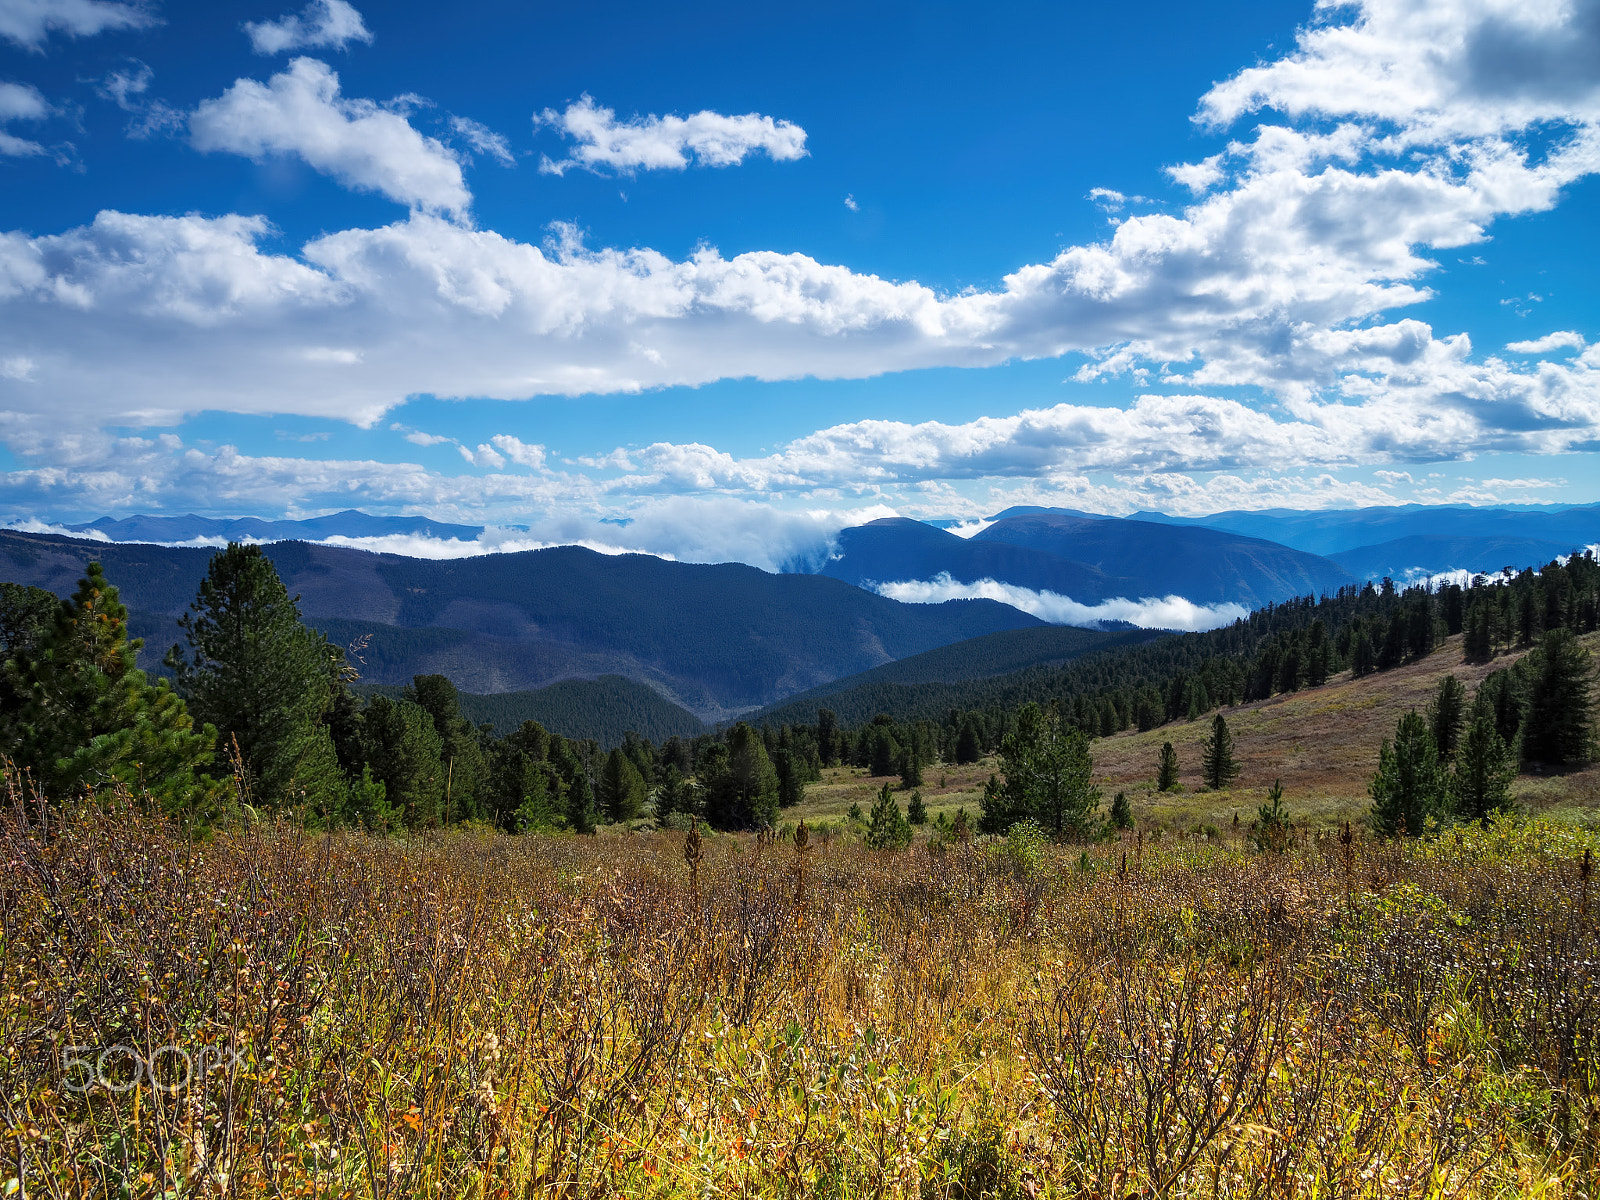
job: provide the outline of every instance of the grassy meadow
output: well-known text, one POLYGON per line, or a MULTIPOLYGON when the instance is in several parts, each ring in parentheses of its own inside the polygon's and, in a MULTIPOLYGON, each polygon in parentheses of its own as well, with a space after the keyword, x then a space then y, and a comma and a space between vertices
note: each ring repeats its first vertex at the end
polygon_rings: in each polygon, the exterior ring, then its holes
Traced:
MULTIPOLYGON (((1480 665, 1463 661, 1460 635, 1447 639, 1429 656, 1357 680, 1345 671, 1321 686, 1221 709, 1233 734, 1240 775, 1229 790, 1211 793, 1201 782, 1202 745, 1210 732, 1210 714, 1191 722, 1175 721, 1145 732, 1130 730, 1092 742, 1096 781, 1103 794, 1102 813, 1116 790, 1126 791, 1140 825, 1172 831, 1230 830, 1235 814, 1248 827, 1275 779, 1281 778, 1292 819, 1315 830, 1363 820, 1371 802, 1367 792, 1384 739, 1393 737, 1398 718, 1409 709, 1425 711, 1443 677, 1453 673, 1471 694, 1486 675, 1514 663, 1522 653, 1510 652, 1480 665), (1181 766, 1180 789, 1162 794, 1155 787, 1161 746, 1172 741, 1181 766)), ((1529 812, 1581 823, 1600 821, 1600 762, 1518 778, 1512 790, 1520 806, 1529 812)), ((784 812, 785 821, 842 823, 852 802, 867 812, 883 783, 901 792, 898 776, 873 777, 859 767, 826 768, 822 782, 808 785, 804 804, 784 812)), ((986 779, 999 768, 993 757, 968 765, 925 768, 922 791, 931 816, 965 807, 976 818, 986 779)), ((1600 653, 1600 633, 1578 639, 1591 652, 1600 653)))
POLYGON ((118 800, 48 821, 15 797, 0 830, 0 1188, 25 1196, 638 1197, 1589 1196, 1600 1161, 1600 924, 1591 906, 1593 836, 1569 824, 1516 821, 1419 844, 1307 836, 1283 855, 1251 854, 1241 840, 1135 836, 1083 849, 1017 838, 873 853, 849 838, 764 842, 745 835, 708 836, 693 870, 681 834, 613 832, 595 839, 453 832, 400 839, 256 823, 191 843, 118 800))

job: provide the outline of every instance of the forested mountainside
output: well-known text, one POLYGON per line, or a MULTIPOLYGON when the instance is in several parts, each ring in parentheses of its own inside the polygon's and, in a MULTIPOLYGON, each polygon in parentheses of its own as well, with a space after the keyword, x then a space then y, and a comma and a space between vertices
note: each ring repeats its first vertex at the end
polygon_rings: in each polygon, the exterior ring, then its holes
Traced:
MULTIPOLYGON (((576 546, 437 562, 295 541, 265 547, 305 620, 345 647, 368 682, 404 684, 417 674, 446 674, 465 691, 480 693, 538 688, 567 678, 619 674, 646 684, 703 719, 718 720, 898 658, 999 630, 1041 626, 1042 622, 1006 605, 981 599, 932 605, 902 604, 826 577, 770 574, 740 564, 690 565, 643 555, 602 555, 576 546)), ((140 665, 154 668, 173 635, 172 621, 190 605, 213 550, 96 542, 0 530, 0 577, 68 596, 93 559, 120 588, 135 630, 152 638, 140 665)))
POLYGON ((1111 518, 1087 518, 1056 512, 1026 512, 1004 517, 968 539, 904 518, 886 518, 840 532, 837 555, 822 566, 820 572, 863 585, 908 580, 929 580, 943 574, 966 584, 986 578, 1033 590, 1051 591, 1089 605, 1109 599, 1178 595, 1200 604, 1237 603, 1247 607, 1330 590, 1354 581, 1341 567, 1317 556, 1247 536, 1195 526, 1180 526, 1111 518))
MULTIPOLYGON (((951 737, 970 713, 986 732, 986 744, 996 745, 1011 711, 1028 700, 1058 706, 1067 719, 1097 735, 1135 726, 1143 729, 1226 705, 1313 685, 1344 669, 1363 676, 1427 653, 1444 636, 1464 632, 1467 653, 1480 662, 1511 645, 1531 645, 1549 628, 1591 632, 1600 626, 1600 569, 1589 555, 1520 572, 1510 583, 1398 589, 1391 584, 1346 587, 1333 595, 1268 606, 1225 628, 1159 638, 1142 644, 1089 652, 1061 667, 1033 666, 1007 675, 956 682, 845 681, 820 704, 840 727, 862 726, 880 713, 898 722, 942 721, 951 737)), ((756 713, 750 720, 767 727, 811 725, 818 719, 799 698, 756 713)))
MULTIPOLYGON (((660 744, 673 737, 690 738, 705 734, 707 726, 690 712, 665 700, 651 688, 618 675, 605 675, 593 680, 566 680, 542 689, 481 695, 458 693, 460 715, 476 728, 488 724, 494 736, 505 737, 532 720, 551 732, 572 740, 594 739, 605 751, 624 743, 630 734, 660 744)), ((408 689, 399 685, 358 687, 360 692, 401 698, 408 689)))

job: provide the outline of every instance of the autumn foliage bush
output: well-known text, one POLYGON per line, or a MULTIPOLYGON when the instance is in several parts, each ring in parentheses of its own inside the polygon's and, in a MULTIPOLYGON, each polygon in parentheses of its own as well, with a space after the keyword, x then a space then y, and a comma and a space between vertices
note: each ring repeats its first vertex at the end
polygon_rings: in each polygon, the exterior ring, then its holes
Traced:
POLYGON ((399 839, 253 823, 192 842, 121 793, 64 815, 39 808, 13 786, 0 834, 0 1184, 36 1196, 975 1196, 1589 1196, 1600 1167, 1600 956, 1585 833, 1559 826, 1505 822, 1420 844, 1302 839, 1285 854, 1258 854, 1246 842, 1125 839, 1084 851, 1040 845, 1027 872, 1003 842, 945 840, 890 852, 848 842, 707 836, 692 885, 681 834, 551 837, 456 832, 399 839))

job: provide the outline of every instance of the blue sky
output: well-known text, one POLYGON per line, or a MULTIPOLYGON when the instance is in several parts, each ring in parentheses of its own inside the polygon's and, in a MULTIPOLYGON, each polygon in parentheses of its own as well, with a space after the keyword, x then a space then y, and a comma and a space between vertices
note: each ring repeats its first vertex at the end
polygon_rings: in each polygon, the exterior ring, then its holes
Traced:
POLYGON ((1594 266, 1600 246, 1600 1, 1366 0, 1361 4, 803 5, 288 4, 0 0, 0 512, 52 521, 140 511, 303 515, 346 507, 531 526, 549 540, 595 539, 600 518, 629 517, 640 549, 761 561, 765 546, 878 514, 970 518, 1019 502, 1113 512, 1420 502, 1594 502, 1600 378, 1594 266))

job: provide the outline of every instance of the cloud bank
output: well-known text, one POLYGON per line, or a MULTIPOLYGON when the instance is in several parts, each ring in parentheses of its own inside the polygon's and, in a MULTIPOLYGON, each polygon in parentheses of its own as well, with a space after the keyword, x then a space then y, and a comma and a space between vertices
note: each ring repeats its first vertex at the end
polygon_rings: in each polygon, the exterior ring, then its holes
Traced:
POLYGON ((1038 591, 988 579, 965 583, 956 582, 945 572, 931 580, 890 582, 877 585, 875 590, 886 597, 908 603, 941 603, 953 599, 992 599, 1010 605, 1052 624, 1095 627, 1106 621, 1124 621, 1138 627, 1187 631, 1213 629, 1248 616, 1247 609, 1237 604, 1198 605, 1179 596, 1135 599, 1117 598, 1088 606, 1051 591, 1038 591))

